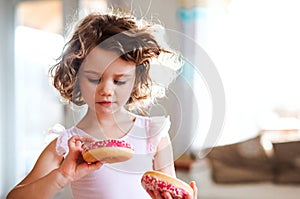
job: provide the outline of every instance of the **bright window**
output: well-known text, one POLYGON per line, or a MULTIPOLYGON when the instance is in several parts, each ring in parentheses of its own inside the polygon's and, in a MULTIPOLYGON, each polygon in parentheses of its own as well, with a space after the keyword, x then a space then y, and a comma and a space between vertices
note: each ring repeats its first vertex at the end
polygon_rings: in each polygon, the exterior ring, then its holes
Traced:
MULTIPOLYGON (((204 46, 206 50, 218 69, 224 85, 226 98, 226 115, 225 124, 219 144, 230 143, 246 139, 254 136, 258 134, 261 128, 276 115, 280 117, 289 115, 295 117, 299 117, 300 103, 300 94, 299 90, 300 80, 299 76, 300 72, 300 59, 299 55, 300 51, 300 29, 299 25, 300 13, 298 9, 300 5, 298 1, 289 0, 285 1, 271 0, 266 0, 262 1, 256 0, 231 0, 227 6, 221 6, 217 4, 207 8, 207 19, 205 28, 206 34, 206 38, 204 46)), ((277 125, 275 120, 268 128, 273 128, 277 125)))
POLYGON ((47 72, 51 64, 55 63, 55 59, 58 57, 63 45, 64 40, 61 34, 62 30, 62 5, 60 1, 27 1, 19 4, 16 12, 17 18, 17 25, 15 31, 15 62, 16 122, 17 141, 19 151, 17 155, 18 159, 17 177, 21 178, 31 170, 39 154, 46 144, 46 135, 48 129, 55 124, 63 122, 63 107, 50 83, 47 72))

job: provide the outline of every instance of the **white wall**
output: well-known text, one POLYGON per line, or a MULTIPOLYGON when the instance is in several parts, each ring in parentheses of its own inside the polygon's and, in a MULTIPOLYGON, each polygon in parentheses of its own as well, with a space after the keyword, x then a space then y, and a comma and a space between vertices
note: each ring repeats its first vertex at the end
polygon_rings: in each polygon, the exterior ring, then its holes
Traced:
POLYGON ((1 29, 0 34, 0 39, 1 43, 0 48, 0 147, 0 157, 1 161, 0 166, 0 197, 3 198, 7 189, 13 185, 15 178, 15 174, 14 176, 16 158, 15 153, 16 152, 15 147, 14 116, 15 118, 14 101, 14 63, 13 59, 14 45, 14 8, 13 1, 0 1, 0 25, 1 29))
POLYGON ((179 30, 179 27, 178 20, 176 20, 176 16, 178 7, 178 1, 174 0, 163 0, 165 1, 157 0, 147 0, 149 1, 141 0, 108 0, 108 6, 113 6, 114 8, 118 8, 118 7, 124 10, 132 10, 134 11, 134 15, 138 17, 145 17, 146 20, 150 20, 154 21, 159 22, 166 27, 166 28, 175 30, 179 30))
MULTIPOLYGON (((23 135, 24 133, 20 128, 18 133, 16 126, 17 121, 15 106, 16 108, 15 69, 14 57, 15 49, 14 50, 15 42, 15 23, 16 25, 15 17, 17 4, 21 1, 0 0, 0 39, 1 43, 0 48, 0 160, 0 199, 5 198, 7 193, 20 179, 20 170, 18 166, 24 166, 24 162, 21 161, 20 154, 21 152, 17 150, 18 146, 18 142, 22 142, 24 140, 17 139, 17 135, 23 135)), ((64 5, 64 11, 66 16, 70 16, 77 7, 73 9, 77 2, 73 0, 63 1, 64 5)))

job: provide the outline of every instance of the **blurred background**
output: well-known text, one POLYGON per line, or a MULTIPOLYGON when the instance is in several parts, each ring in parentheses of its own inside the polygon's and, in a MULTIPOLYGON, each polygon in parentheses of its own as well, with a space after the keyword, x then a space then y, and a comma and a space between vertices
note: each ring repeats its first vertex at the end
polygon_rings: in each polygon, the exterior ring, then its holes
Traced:
MULTIPOLYGON (((83 110, 71 108, 64 103, 50 84, 47 71, 58 57, 66 40, 69 25, 75 20, 93 11, 104 11, 112 7, 127 11, 133 10, 136 16, 161 23, 167 29, 170 44, 193 59, 199 57, 199 48, 205 63, 216 70, 215 79, 219 89, 220 116, 225 120, 218 121, 219 131, 213 133, 209 130, 215 115, 214 93, 210 89, 212 83, 207 83, 206 78, 202 72, 206 66, 201 64, 190 67, 186 66, 178 79, 170 85, 169 101, 163 101, 153 110, 153 114, 171 114, 172 125, 170 133, 176 158, 175 166, 178 176, 186 181, 196 180, 199 190, 199 198, 213 199, 218 198, 284 198, 288 199, 297 198, 300 193, 300 146, 299 142, 300 116, 300 94, 299 90, 300 80, 300 28, 299 24, 300 14, 300 1, 294 0, 163 0, 0 0, 0 160, 0 197, 4 199, 8 191, 30 171, 43 148, 53 138, 47 131, 57 123, 70 128, 80 117, 83 110), (212 135, 214 141, 207 144, 203 142, 212 135)), ((71 198, 67 189, 57 195, 57 198, 71 198)))

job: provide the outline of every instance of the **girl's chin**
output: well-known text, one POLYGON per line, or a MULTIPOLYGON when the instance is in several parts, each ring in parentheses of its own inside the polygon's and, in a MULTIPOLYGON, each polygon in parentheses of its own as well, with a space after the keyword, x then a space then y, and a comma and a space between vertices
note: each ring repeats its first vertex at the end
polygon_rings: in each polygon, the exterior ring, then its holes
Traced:
POLYGON ((103 108, 99 109, 101 108, 96 108, 96 112, 99 113, 113 114, 115 111, 111 108, 104 108, 106 109, 103 108))
POLYGON ((120 111, 122 109, 120 108, 106 107, 95 107, 95 111, 98 113, 105 114, 114 114, 120 111))

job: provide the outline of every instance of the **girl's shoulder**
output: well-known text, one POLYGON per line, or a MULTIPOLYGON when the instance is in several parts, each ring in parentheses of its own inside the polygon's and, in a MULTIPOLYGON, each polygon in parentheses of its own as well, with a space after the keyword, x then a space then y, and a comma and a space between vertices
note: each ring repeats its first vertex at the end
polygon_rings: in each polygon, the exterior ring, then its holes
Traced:
POLYGON ((156 116, 148 117, 138 116, 137 119, 138 120, 137 123, 142 124, 147 130, 151 135, 163 132, 167 133, 169 129, 171 124, 169 116, 156 116))
POLYGON ((149 139, 146 139, 152 143, 152 144, 157 145, 160 141, 162 137, 168 137, 169 135, 169 131, 171 123, 170 121, 170 117, 168 116, 155 116, 151 117, 137 116, 136 119, 136 126, 137 124, 140 128, 144 128, 146 130, 147 138, 149 139))
POLYGON ((163 137, 169 137, 169 130, 171 122, 170 121, 170 117, 168 116, 161 116, 145 117, 139 116, 137 117, 136 118, 136 123, 140 128, 144 128, 146 132, 147 150, 150 153, 155 153, 157 148, 163 137))
POLYGON ((138 124, 140 124, 146 126, 163 126, 169 124, 170 124, 170 118, 167 114, 167 116, 145 116, 135 115, 137 125, 138 124))

